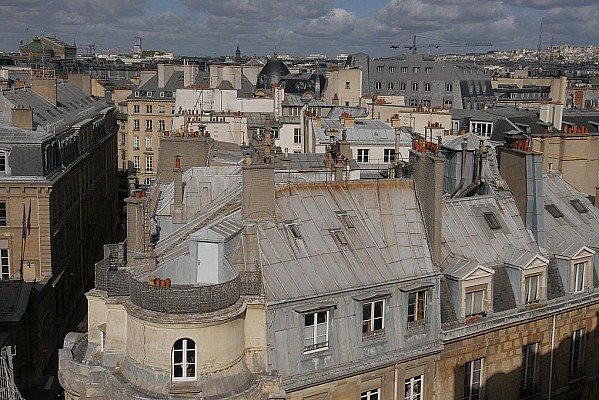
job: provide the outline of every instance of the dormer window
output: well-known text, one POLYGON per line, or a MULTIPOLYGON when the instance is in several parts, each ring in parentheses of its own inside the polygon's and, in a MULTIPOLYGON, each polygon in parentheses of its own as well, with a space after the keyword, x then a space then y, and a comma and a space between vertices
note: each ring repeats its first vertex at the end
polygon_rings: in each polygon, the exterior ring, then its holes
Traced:
POLYGON ((6 173, 7 171, 7 155, 6 151, 2 150, 0 150, 0 173, 6 173))
POLYGON ((581 214, 589 211, 587 207, 578 199, 572 199, 574 200, 570 200, 570 204, 574 207, 577 212, 581 214))
POLYGON ((481 315, 486 312, 487 308, 485 302, 486 304, 487 292, 487 285, 479 285, 475 287, 466 288, 465 297, 465 305, 464 316, 467 317, 481 315))
POLYGON ((556 260, 564 286, 567 292, 576 294, 585 292, 593 287, 593 273, 592 269, 594 252, 590 247, 582 246, 575 252, 571 252, 572 244, 564 243, 564 252, 570 254, 556 254, 556 260))
POLYGON ((541 298, 539 297, 540 293, 540 285, 541 275, 533 275, 525 277, 525 303, 528 304, 537 302, 541 298))

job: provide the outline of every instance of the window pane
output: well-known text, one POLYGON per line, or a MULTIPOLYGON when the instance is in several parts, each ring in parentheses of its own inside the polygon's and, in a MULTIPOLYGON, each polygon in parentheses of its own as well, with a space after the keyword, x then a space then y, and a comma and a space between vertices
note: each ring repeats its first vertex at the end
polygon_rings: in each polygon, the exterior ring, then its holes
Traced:
POLYGON ((381 318, 383 315, 383 306, 384 302, 382 301, 378 301, 373 305, 375 305, 374 316, 376 318, 381 318))
POLYGON ((181 363, 183 359, 183 354, 181 350, 175 350, 173 355, 174 357, 174 362, 177 363, 181 363))
POLYGON ((186 371, 186 376, 189 377, 194 377, 195 375, 195 365, 193 364, 189 365, 188 364, 186 371))
POLYGON ((314 314, 306 314, 305 317, 305 326, 313 326, 314 324, 314 314))
POLYGON ((180 365, 175 365, 173 371, 173 376, 177 378, 178 377, 183 377, 183 367, 180 365))

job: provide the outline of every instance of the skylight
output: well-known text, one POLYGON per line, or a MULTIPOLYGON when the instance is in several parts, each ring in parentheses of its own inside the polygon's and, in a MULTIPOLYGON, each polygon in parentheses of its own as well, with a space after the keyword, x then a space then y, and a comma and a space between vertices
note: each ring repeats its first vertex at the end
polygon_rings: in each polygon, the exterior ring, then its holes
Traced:
POLYGON ((340 211, 335 211, 336 214, 346 228, 355 228, 355 226, 350 216, 349 215, 348 211, 342 210, 338 210, 340 211))
POLYGON ((570 204, 575 208, 578 213, 585 213, 589 211, 587 207, 578 199, 572 199, 574 200, 570 200, 570 204))
POLYGON ((491 229, 496 230, 501 228, 502 227, 498 219, 494 213, 492 212, 487 212, 483 214, 483 216, 485 220, 491 229))
POLYGON ((545 209, 555 218, 559 218, 564 216, 564 214, 553 204, 547 204, 549 205, 545 205, 545 209))
POLYGON ((294 238, 295 239, 301 239, 302 237, 302 235, 298 225, 296 224, 298 223, 290 223, 286 224, 287 229, 290 231, 294 238))
POLYGON ((342 229, 332 229, 329 231, 338 243, 345 246, 349 243, 342 229))

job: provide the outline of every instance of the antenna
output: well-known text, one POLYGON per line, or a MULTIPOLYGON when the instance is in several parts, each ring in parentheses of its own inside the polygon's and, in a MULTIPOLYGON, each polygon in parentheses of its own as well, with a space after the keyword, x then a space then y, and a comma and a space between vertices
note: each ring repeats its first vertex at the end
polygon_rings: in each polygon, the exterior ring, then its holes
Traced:
POLYGON ((541 56, 542 36, 542 31, 543 25, 541 20, 539 37, 538 49, 538 53, 537 55, 538 59, 538 63, 537 76, 541 75, 540 74, 541 66, 541 56))

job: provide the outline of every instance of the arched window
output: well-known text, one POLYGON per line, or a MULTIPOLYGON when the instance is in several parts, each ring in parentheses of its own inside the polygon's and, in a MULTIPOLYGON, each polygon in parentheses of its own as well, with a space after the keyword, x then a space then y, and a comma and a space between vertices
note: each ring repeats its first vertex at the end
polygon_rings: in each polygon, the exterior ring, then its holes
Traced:
POLYGON ((181 338, 174 343, 172 351, 172 380, 196 380, 196 346, 194 340, 187 338, 181 338))
POLYGON ((413 82, 412 85, 412 91, 418 91, 419 87, 419 86, 417 82, 413 82))
POLYGON ((424 91, 426 92, 430 92, 431 90, 431 84, 429 83, 425 83, 424 87, 424 91))
POLYGON ((416 107, 418 104, 418 100, 416 99, 410 99, 410 103, 409 103, 411 107, 416 107))
POLYGON ((382 82, 375 82, 375 90, 380 90, 382 86, 381 83, 382 82))
POLYGON ((406 89, 406 83, 404 82, 400 82, 400 90, 402 90, 402 91, 406 89))
POLYGON ((388 82, 388 90, 392 90, 394 89, 394 85, 393 82, 388 82))

